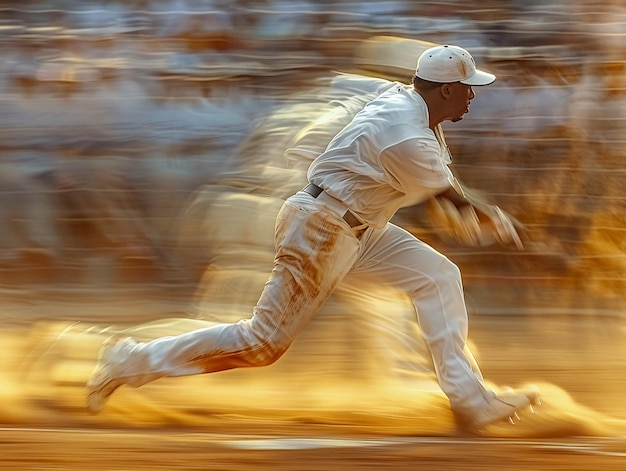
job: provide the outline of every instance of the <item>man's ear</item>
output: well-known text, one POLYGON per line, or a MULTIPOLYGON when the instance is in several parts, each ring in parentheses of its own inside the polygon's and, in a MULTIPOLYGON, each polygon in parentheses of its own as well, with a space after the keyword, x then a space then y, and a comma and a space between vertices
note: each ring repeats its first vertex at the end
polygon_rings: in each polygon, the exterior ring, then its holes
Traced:
POLYGON ((451 94, 452 91, 451 88, 450 84, 446 84, 448 83, 444 84, 443 84, 440 89, 440 92, 444 98, 448 98, 451 94))

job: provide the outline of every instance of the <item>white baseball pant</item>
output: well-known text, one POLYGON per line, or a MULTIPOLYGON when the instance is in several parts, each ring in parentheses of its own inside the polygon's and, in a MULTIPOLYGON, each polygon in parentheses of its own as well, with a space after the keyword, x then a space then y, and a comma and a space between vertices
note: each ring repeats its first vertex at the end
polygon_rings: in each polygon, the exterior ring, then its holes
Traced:
POLYGON ((132 351, 128 373, 135 375, 129 383, 139 385, 163 376, 180 376, 215 372, 234 368, 269 365, 282 356, 301 330, 305 327, 346 275, 351 272, 390 286, 408 294, 415 307, 420 328, 432 355, 439 384, 451 403, 452 408, 466 413, 482 405, 489 395, 483 383, 481 374, 466 344, 468 324, 460 273, 456 265, 447 258, 406 231, 390 223, 381 229, 368 228, 359 236, 341 217, 346 210, 341 203, 324 193, 317 198, 300 191, 285 202, 277 217, 275 236, 276 255, 273 269, 250 319, 231 324, 220 324, 182 334, 137 344, 132 351))

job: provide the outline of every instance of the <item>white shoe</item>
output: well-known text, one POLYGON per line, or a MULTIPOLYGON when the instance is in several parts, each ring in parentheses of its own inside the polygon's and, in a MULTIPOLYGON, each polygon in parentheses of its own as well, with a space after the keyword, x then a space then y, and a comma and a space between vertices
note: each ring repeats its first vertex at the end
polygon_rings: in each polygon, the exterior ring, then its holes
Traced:
POLYGON ((101 411, 104 407, 108 398, 117 388, 126 383, 129 376, 124 374, 128 369, 124 364, 128 357, 131 350, 137 343, 131 338, 127 338, 111 337, 101 347, 97 364, 87 383, 86 389, 87 401, 87 407, 90 412, 97 413, 101 411))
POLYGON ((514 423, 514 418, 519 418, 517 412, 528 406, 533 413, 534 411, 533 406, 541 404, 539 392, 537 388, 532 387, 521 390, 511 390, 498 394, 494 394, 485 404, 482 408, 469 414, 457 414, 462 425, 472 429, 480 429, 494 423, 508 419, 510 423, 514 423))

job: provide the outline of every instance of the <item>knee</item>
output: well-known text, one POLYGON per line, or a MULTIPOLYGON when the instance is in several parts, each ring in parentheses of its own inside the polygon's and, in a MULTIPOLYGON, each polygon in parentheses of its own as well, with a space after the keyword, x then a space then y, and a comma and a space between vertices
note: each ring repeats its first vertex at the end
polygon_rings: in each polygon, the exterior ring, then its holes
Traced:
POLYGON ((461 274, 459 268, 452 262, 448 259, 443 257, 436 263, 432 264, 427 273, 421 272, 419 281, 414 287, 414 291, 410 292, 411 297, 419 299, 427 293, 435 293, 448 292, 451 290, 457 291, 462 288, 461 274))
POLYGON ((275 343, 271 342, 267 342, 258 346, 253 353, 253 357, 251 363, 255 366, 268 366, 279 360, 289 348, 288 344, 275 343))
POLYGON ((265 329, 260 328, 254 321, 250 322, 240 322, 239 326, 246 331, 241 334, 246 340, 247 347, 245 348, 246 352, 247 362, 252 366, 267 366, 274 363, 283 356, 290 346, 291 342, 288 338, 279 334, 279 332, 269 332, 265 329))
POLYGON ((459 267, 447 258, 442 261, 439 273, 443 281, 461 281, 461 273, 459 267))
POLYGON ((435 285, 440 287, 449 284, 458 285, 461 281, 461 274, 460 270, 456 264, 446 258, 442 258, 436 269, 431 274, 431 282, 435 285))

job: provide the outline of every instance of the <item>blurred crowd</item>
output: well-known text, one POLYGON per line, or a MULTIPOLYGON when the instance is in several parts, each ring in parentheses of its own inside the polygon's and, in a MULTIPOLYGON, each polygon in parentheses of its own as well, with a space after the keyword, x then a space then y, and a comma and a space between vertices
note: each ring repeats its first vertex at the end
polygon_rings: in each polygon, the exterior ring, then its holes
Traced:
MULTIPOLYGON (((130 260, 145 264, 154 281, 163 281, 183 267, 175 257, 182 214, 196 190, 204 185, 221 185, 235 173, 258 188, 257 175, 242 176, 242 145, 251 161, 258 124, 292 103, 322 101, 310 91, 317 81, 338 71, 380 73, 380 57, 356 60, 361 43, 374 36, 392 36, 461 45, 471 50, 480 63, 500 78, 488 95, 472 104, 472 116, 450 129, 450 143, 458 158, 458 172, 472 185, 485 188, 504 203, 535 212, 532 222, 579 247, 590 231, 600 205, 611 205, 600 225, 623 232, 625 197, 622 186, 626 118, 626 6, 621 1, 561 0, 408 1, 274 0, 30 0, 18 3, 0 0, 0 103, 0 222, 0 285, 29 280, 77 282, 90 264, 106 255, 116 264, 130 260), (38 266, 37 274, 24 274, 29 266, 38 266)), ((605 256, 612 259, 625 248, 617 242, 605 256)), ((410 66, 403 75, 388 73, 389 78, 409 82, 410 66)), ((616 240, 618 231, 601 237, 616 240)), ((284 149, 274 149, 280 159, 284 149)))

